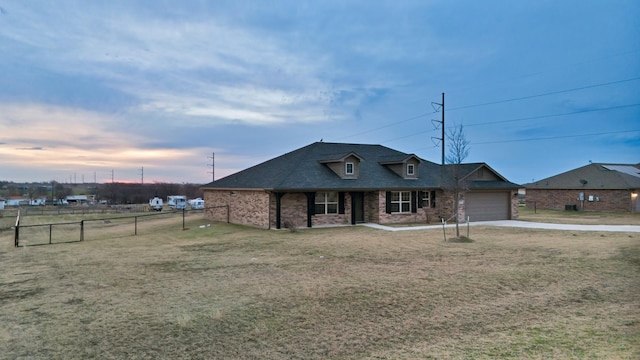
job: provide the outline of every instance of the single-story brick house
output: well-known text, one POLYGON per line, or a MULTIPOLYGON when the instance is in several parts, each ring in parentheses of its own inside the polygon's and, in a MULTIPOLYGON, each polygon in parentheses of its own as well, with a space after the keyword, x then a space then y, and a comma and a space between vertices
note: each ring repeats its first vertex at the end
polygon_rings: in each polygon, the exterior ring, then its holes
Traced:
POLYGON ((593 211, 640 212, 640 201, 637 196, 640 189, 640 164, 617 164, 591 163, 591 164, 547 178, 524 185, 526 192, 526 206, 542 209, 563 209, 593 211))
MULTIPOLYGON (((379 145, 351 144, 316 142, 203 186, 204 200, 208 205, 207 216, 215 220, 266 228, 280 228, 285 225, 299 227, 310 227, 319 225, 371 223, 439 223, 441 218, 450 219, 454 211, 453 181, 454 165, 443 166, 421 159, 415 155, 405 153, 379 145)), ((510 182, 484 163, 460 164, 459 171, 464 190, 460 202, 458 218, 474 221, 517 218, 517 185, 510 182)))

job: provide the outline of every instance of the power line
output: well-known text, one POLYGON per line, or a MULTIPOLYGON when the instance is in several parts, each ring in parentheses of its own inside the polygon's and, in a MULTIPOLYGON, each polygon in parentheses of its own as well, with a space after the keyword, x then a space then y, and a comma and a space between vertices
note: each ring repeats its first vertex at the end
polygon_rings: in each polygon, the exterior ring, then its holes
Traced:
POLYGON ((490 102, 478 104, 464 106, 447 109, 450 111, 484 106, 497 104, 516 101, 546 96, 575 91, 598 87, 627 82, 632 81, 640 80, 640 76, 635 78, 621 80, 605 83, 596 84, 575 88, 533 95, 490 102))
MULTIPOLYGON (((563 93, 604 86, 633 81, 640 80, 640 76, 639 77, 627 79, 604 83, 596 84, 575 88, 539 94, 516 98, 507 99, 490 102, 446 109, 450 111, 497 104, 546 96, 563 93)), ((598 109, 587 110, 568 113, 548 115, 507 120, 485 123, 464 125, 467 126, 477 126, 487 124, 491 124, 507 122, 528 120, 549 117, 568 115, 596 111, 600 111, 618 108, 637 106, 640 104, 632 104, 630 105, 626 105, 614 107, 598 109)), ((439 111, 425 113, 368 130, 335 139, 337 141, 365 134, 369 133, 420 118, 437 113, 439 111)))
POLYGON ((486 125, 490 125, 502 123, 522 121, 529 120, 545 118, 556 117, 570 115, 592 112, 603 111, 624 108, 631 107, 640 106, 640 103, 632 104, 593 109, 581 110, 572 112, 553 114, 544 115, 529 117, 495 121, 479 123, 464 124, 465 127, 480 126, 486 125))
POLYGON ((337 141, 352 137, 368 133, 393 126, 402 123, 413 120, 430 115, 437 113, 437 111, 433 111, 435 112, 426 113, 414 116, 415 117, 408 118, 403 120, 388 124, 383 126, 368 130, 358 133, 350 135, 344 137, 338 138, 335 140, 337 141))
MULTIPOLYGON (((481 126, 512 122, 531 120, 536 119, 556 117, 563 116, 572 115, 591 112, 603 111, 624 108, 638 106, 640 106, 640 102, 635 104, 632 104, 608 107, 606 108, 590 109, 564 113, 552 114, 521 118, 503 120, 480 123, 464 124, 465 127, 481 126)), ((432 129, 430 130, 422 131, 399 137, 382 141, 382 143, 386 143, 396 141, 402 139, 436 131, 438 129, 432 129)), ((455 126, 450 126, 447 128, 452 128, 455 126)))
MULTIPOLYGON (((423 131, 412 133, 412 134, 399 137, 383 141, 380 143, 386 143, 395 141, 406 138, 421 135, 427 133, 434 132, 438 130, 439 129, 432 129, 430 130, 423 131)), ((433 147, 439 147, 439 145, 437 145, 433 147)))
MULTIPOLYGON (((575 66, 589 63, 602 61, 617 57, 624 56, 640 52, 640 50, 632 50, 606 55, 588 59, 583 59, 582 61, 562 64, 555 64, 556 66, 530 73, 526 73, 516 74, 503 79, 494 81, 481 83, 464 87, 453 88, 448 90, 448 92, 453 93, 490 86, 505 83, 512 83, 514 79, 521 79, 541 75, 546 73, 550 73, 561 71, 567 68, 575 68, 575 66)), ((429 82, 425 80, 426 81, 414 82, 405 85, 397 86, 395 87, 409 88, 418 86, 429 82)), ((415 100, 410 102, 410 104, 422 102, 424 100, 415 100)))
POLYGON ((640 132, 640 128, 635 130, 626 130, 610 132, 605 132, 585 134, 572 135, 554 136, 547 137, 531 138, 511 140, 492 141, 486 142, 475 142, 470 144, 477 145, 493 144, 502 143, 523 142, 528 141, 547 140, 552 139, 571 138, 582 137, 595 136, 616 134, 623 133, 640 132))
POLYGON ((521 79, 541 75, 547 73, 551 73, 561 71, 567 68, 572 69, 579 65, 602 61, 613 58, 627 55, 639 52, 640 50, 633 49, 635 50, 626 51, 588 59, 583 59, 582 61, 562 64, 555 64, 556 66, 530 73, 512 75, 512 76, 497 81, 485 82, 480 84, 459 88, 455 88, 448 91, 455 93, 459 91, 469 90, 479 88, 510 82, 513 82, 514 79, 521 79))

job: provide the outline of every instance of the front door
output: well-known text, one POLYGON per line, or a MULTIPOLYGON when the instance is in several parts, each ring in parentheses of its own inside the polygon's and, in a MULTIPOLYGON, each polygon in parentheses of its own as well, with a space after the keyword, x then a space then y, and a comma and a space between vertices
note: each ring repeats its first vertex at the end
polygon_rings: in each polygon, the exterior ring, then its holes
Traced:
POLYGON ((352 209, 351 224, 361 223, 365 222, 364 221, 364 192, 352 192, 350 193, 352 200, 352 209))

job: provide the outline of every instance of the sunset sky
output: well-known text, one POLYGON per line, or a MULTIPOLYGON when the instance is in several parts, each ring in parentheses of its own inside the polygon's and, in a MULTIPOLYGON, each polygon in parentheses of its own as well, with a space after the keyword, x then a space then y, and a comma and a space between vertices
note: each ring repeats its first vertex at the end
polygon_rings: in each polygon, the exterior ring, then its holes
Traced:
POLYGON ((316 141, 380 144, 439 163, 441 151, 434 138, 440 137, 438 104, 445 92, 445 129, 462 124, 471 149, 466 162, 485 162, 512 182, 527 183, 594 162, 640 163, 640 0, 549 1, 375 1, 367 0, 307 1, 0 1, 0 180, 79 182, 141 181, 150 182, 210 183, 213 152, 217 179, 316 141))

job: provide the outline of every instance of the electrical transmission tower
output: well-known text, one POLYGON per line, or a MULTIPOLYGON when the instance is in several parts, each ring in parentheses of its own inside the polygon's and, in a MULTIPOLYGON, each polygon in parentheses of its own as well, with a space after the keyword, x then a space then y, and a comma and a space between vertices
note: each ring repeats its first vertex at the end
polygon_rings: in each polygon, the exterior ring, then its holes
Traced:
POLYGON ((212 152, 212 156, 207 158, 210 159, 211 159, 211 164, 207 165, 211 167, 212 181, 215 181, 215 152, 212 152))
POLYGON ((445 163, 445 94, 443 91, 441 103, 431 102, 432 106, 437 113, 441 109, 441 120, 431 120, 434 125, 437 123, 436 128, 441 127, 441 138, 433 137, 432 136, 432 140, 439 140, 441 143, 441 148, 442 156, 441 161, 443 166, 445 163))

